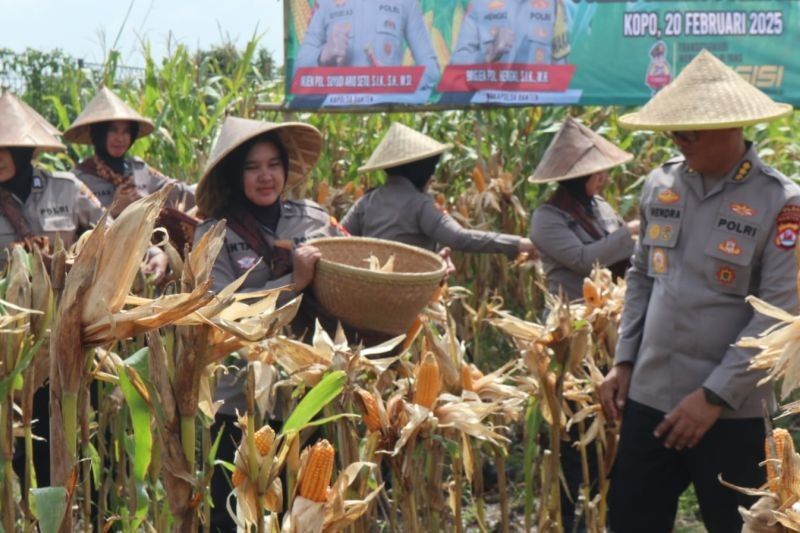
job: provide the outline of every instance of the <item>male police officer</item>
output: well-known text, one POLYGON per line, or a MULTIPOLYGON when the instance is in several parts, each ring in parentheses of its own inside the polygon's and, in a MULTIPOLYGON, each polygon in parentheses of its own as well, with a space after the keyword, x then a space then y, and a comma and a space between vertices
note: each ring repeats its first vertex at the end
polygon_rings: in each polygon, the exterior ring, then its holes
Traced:
POLYGON ((317 0, 312 17, 295 61, 295 68, 319 66, 396 66, 402 64, 406 43, 410 49, 416 63, 425 67, 425 72, 418 90, 431 90, 440 76, 438 61, 420 9, 419 0, 317 0))
POLYGON ((567 35, 567 25, 562 0, 473 0, 467 10, 451 60, 451 64, 476 64, 497 62, 527 64, 546 64, 564 62, 570 48, 567 35))
POLYGON ((627 276, 628 288, 614 365, 602 386, 601 397, 607 417, 623 420, 610 497, 612 531, 616 533, 672 531, 679 496, 690 483, 694 484, 706 528, 713 533, 739 531, 742 523, 736 508, 748 500, 720 484, 717 476, 740 486, 757 487, 764 482, 762 402, 775 406, 771 385, 757 386, 763 374, 747 371, 753 352, 733 346, 743 336, 755 336, 772 323, 754 312, 744 299, 750 293, 786 310, 796 308, 794 249, 800 226, 800 188, 759 159, 754 145, 744 140, 742 127, 791 114, 791 105, 777 104, 705 50, 640 111, 620 118, 620 124, 629 128, 668 131, 682 155, 650 173, 641 194, 641 232, 627 276))

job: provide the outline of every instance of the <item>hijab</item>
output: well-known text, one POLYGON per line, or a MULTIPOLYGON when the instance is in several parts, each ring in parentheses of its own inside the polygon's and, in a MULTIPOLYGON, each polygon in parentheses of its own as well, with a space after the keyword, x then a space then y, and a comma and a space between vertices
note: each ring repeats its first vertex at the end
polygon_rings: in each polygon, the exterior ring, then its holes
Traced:
MULTIPOLYGON (((107 148, 107 136, 112 122, 106 121, 93 124, 90 127, 90 135, 94 148, 95 154, 115 172, 122 175, 130 174, 124 155, 120 157, 114 157, 109 154, 107 148)), ((139 123, 134 121, 129 121, 132 146, 138 136, 139 127, 139 123)))

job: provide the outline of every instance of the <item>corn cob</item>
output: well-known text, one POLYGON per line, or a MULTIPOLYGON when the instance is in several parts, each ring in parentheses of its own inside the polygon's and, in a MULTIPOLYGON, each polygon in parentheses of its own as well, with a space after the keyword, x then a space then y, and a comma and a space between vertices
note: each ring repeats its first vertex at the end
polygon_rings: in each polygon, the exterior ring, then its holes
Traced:
POLYGON ((308 458, 299 481, 299 494, 306 499, 317 502, 325 502, 327 499, 327 493, 333 471, 334 453, 334 449, 328 441, 323 439, 310 448, 308 458))
POLYGON ((472 380, 475 381, 480 379, 484 377, 484 373, 473 364, 470 364, 469 367, 471 372, 472 380))
POLYGON ((588 278, 585 278, 583 284, 583 296, 586 304, 592 307, 598 308, 603 306, 603 299, 597 286, 593 281, 588 278))
POLYGON ((413 402, 430 409, 435 403, 441 389, 441 384, 439 372, 439 367, 435 357, 431 352, 428 352, 419 366, 417 372, 416 387, 413 402))
POLYGON ((377 404, 375 397, 367 391, 359 388, 356 391, 357 396, 361 402, 364 413, 363 420, 369 431, 379 431, 382 427, 378 413, 377 404))
POLYGON ((464 391, 468 391, 475 392, 475 389, 473 379, 472 372, 468 365, 465 364, 461 366, 460 372, 461 374, 462 388, 464 391))
POLYGON ((255 433, 254 437, 256 446, 261 456, 265 456, 268 455, 272 447, 275 437, 275 433, 269 425, 265 425, 255 433))
POLYGON ((484 192, 487 187, 486 179, 480 165, 476 165, 472 172, 472 178, 477 190, 480 192, 484 192))
POLYGON ((238 487, 244 482, 247 477, 247 475, 244 470, 240 469, 241 468, 236 468, 232 476, 231 480, 234 487, 238 487))
POLYGON ((302 43, 312 14, 308 0, 292 0, 291 7, 295 28, 295 32, 298 43, 302 43))

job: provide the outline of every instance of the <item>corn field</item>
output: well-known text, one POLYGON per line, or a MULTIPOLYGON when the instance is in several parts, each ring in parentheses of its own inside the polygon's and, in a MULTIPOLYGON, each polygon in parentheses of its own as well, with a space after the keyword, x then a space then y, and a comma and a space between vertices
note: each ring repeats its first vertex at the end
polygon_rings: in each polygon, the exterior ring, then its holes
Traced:
MULTIPOLYGON (((582 481, 575 507, 589 532, 605 531, 608 476, 618 429, 604 419, 597 394, 605 370, 612 360, 626 286, 598 267, 584 284, 584 301, 570 303, 547 295, 536 263, 495 256, 455 254, 456 271, 449 284, 423 312, 409 335, 367 349, 350 343, 341 329, 333 335, 318 327, 310 345, 283 335, 300 302, 278 305, 278 290, 238 296, 239 279, 214 297, 209 291, 211 266, 223 243, 224 225, 209 231, 184 260, 173 258, 172 279, 159 289, 139 273, 139 262, 151 240, 157 215, 168 189, 134 203, 112 223, 102 222, 71 250, 57 249, 47 269, 42 255, 13 247, 0 283, 0 525, 3 531, 208 531, 212 506, 224 506, 247 531, 562 531, 560 451, 565 440, 580 454, 582 481), (248 402, 237 423, 243 432, 233 462, 221 461, 210 429, 219 405, 213 401, 217 378, 225 371, 244 373, 248 402), (45 381, 49 381, 51 474, 49 487, 37 481, 32 456, 38 426, 32 415, 33 395, 45 381), (231 497, 212 502, 208 488, 214 469, 224 469, 231 478, 231 497), (11 468, 14 456, 26 458, 24 473, 11 468)), ((387 114, 288 114, 268 105, 282 101, 281 83, 264 79, 255 65, 258 43, 252 40, 224 74, 210 55, 200 61, 181 46, 159 64, 147 53, 144 80, 115 86, 114 90, 157 125, 156 134, 137 141, 131 151, 174 178, 196 182, 225 115, 274 120, 306 120, 323 132, 326 148, 303 193, 339 217, 368 189, 380 184, 382 175, 356 173, 393 121, 400 121, 454 146, 438 167, 433 195, 464 226, 527 235, 530 214, 550 190, 526 182, 565 115, 571 114, 637 156, 624 170, 616 170, 604 195, 627 218, 636 217, 638 191, 647 171, 674 155, 665 136, 617 129, 618 108, 532 108, 387 114)), ((54 56, 57 83, 30 84, 23 98, 63 131, 104 82, 113 79, 118 57, 112 56, 99 76, 54 56)), ((777 428, 766 442, 773 483, 766 491, 753 489, 781 524, 800 529, 800 491, 788 473, 800 476, 800 456, 777 428)), ((753 363, 783 382, 785 400, 799 383, 796 365, 783 350, 796 350, 798 318, 754 301, 757 310, 775 314, 785 328, 750 342, 764 352, 753 363)), ((800 174, 800 144, 792 117, 748 130, 765 160, 792 178, 800 174)), ((44 154, 39 161, 52 169, 69 170, 88 153, 74 144, 66 154, 44 154)), ((786 413, 800 411, 791 401, 786 413)))

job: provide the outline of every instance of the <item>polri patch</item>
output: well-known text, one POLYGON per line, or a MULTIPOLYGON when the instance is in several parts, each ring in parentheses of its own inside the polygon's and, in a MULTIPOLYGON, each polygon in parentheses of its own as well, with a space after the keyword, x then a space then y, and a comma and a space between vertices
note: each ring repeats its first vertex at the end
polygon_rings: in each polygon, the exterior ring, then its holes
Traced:
POLYGON ((776 230, 775 245, 782 249, 790 250, 794 248, 798 239, 798 232, 800 229, 800 206, 794 205, 789 206, 785 206, 779 213, 776 219, 776 230))
POLYGON ((32 185, 32 189, 37 190, 41 190, 45 187, 44 186, 43 182, 40 176, 36 175, 33 176, 32 185))
POLYGON ((680 200, 680 196, 673 190, 668 188, 668 189, 663 190, 658 194, 657 199, 661 202, 667 204, 672 204, 677 202, 680 200))
POLYGON ((723 285, 727 286, 731 284, 735 281, 736 276, 734 271, 731 267, 724 266, 719 268, 716 275, 718 281, 723 285))
POLYGON ((240 269, 244 270, 248 270, 254 266, 258 260, 258 258, 254 256, 243 256, 236 260, 236 262, 240 269))

